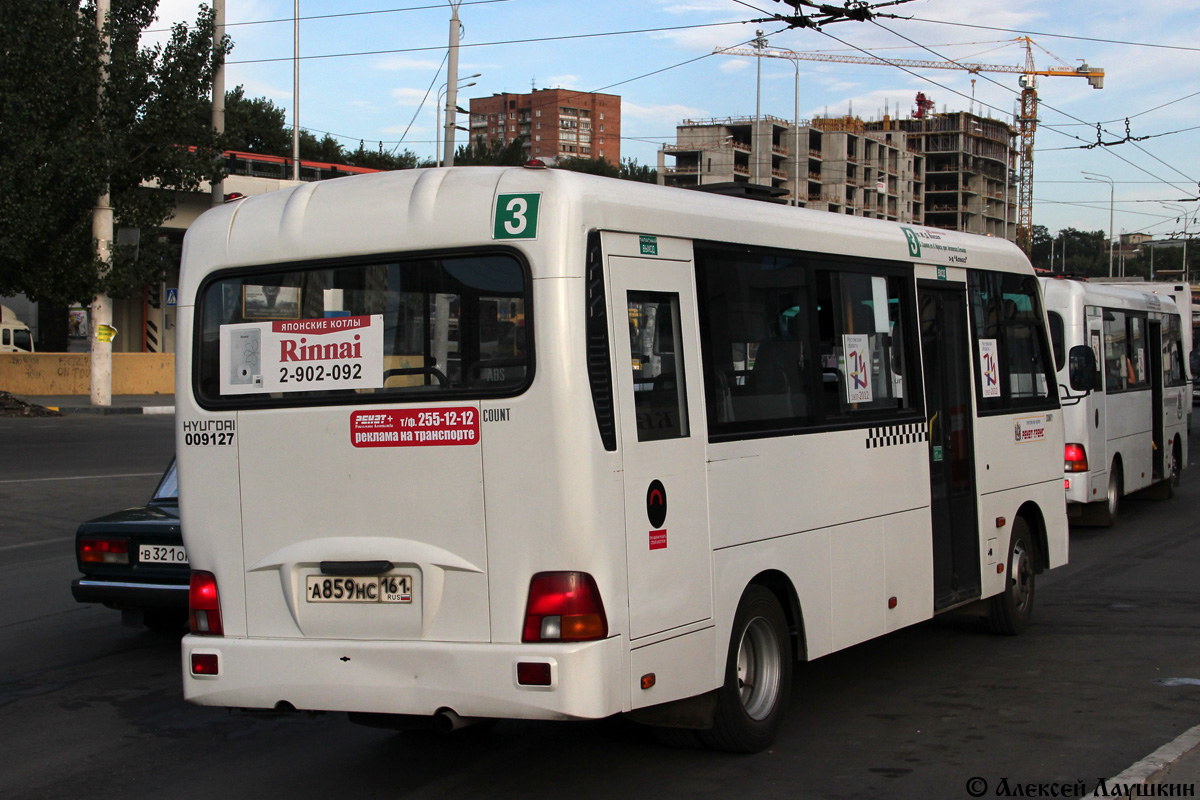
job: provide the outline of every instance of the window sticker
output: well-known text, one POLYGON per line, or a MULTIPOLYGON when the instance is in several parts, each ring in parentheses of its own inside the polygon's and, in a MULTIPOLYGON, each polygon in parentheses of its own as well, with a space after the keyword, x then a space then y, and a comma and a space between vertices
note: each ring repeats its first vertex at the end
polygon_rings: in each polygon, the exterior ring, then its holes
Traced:
POLYGON ((980 367, 982 377, 982 395, 986 398, 994 398, 1002 396, 999 378, 997 339, 979 339, 980 367))
POLYGON ((222 395, 262 394, 330 389, 361 389, 378 388, 383 385, 383 315, 370 315, 224 325, 220 326, 220 391, 222 395))
POLYGON ((871 360, 869 336, 864 334, 846 335, 842 336, 846 375, 847 403, 871 402, 873 398, 871 382, 871 360))

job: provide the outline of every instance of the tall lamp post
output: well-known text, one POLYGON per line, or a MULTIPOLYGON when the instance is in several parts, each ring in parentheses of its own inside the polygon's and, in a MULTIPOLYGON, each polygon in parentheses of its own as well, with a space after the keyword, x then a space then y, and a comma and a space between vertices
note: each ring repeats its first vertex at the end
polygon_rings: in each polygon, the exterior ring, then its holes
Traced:
POLYGON ((801 151, 799 144, 800 139, 799 128, 799 104, 800 98, 799 75, 799 59, 795 51, 784 48, 773 48, 777 51, 792 54, 791 60, 795 70, 795 94, 793 139, 794 155, 794 177, 793 206, 799 206, 799 199, 801 151))
POLYGON ((751 137, 751 155, 754 160, 753 180, 755 184, 760 184, 760 168, 761 156, 758 145, 761 113, 761 68, 762 50, 767 46, 768 41, 763 35, 764 31, 760 29, 756 31, 756 37, 752 44, 757 52, 758 57, 756 61, 756 110, 751 137))
POLYGON ((461 27, 458 13, 462 0, 447 0, 453 11, 449 30, 446 108, 445 139, 443 162, 448 166, 453 166, 456 121, 455 114, 457 107, 457 91, 459 83, 458 71, 459 41, 461 37, 461 27))
POLYGON ((1188 237, 1187 233, 1188 219, 1188 212, 1186 207, 1174 204, 1166 203, 1159 203, 1164 207, 1181 212, 1181 217, 1176 221, 1182 221, 1183 229, 1183 234, 1182 267, 1185 283, 1190 283, 1186 257, 1186 253, 1188 237))
POLYGON ((1115 190, 1114 183, 1110 177, 1100 174, 1083 171, 1080 173, 1085 176, 1085 180, 1100 182, 1108 182, 1110 186, 1110 213, 1109 236, 1110 247, 1109 248, 1109 278, 1113 277, 1113 245, 1112 238, 1114 234, 1114 229, 1113 214, 1115 190))
MULTIPOLYGON (((435 164, 440 167, 443 163, 449 166, 453 166, 452 158, 447 158, 446 154, 442 152, 443 132, 441 119, 442 97, 448 95, 449 82, 443 84, 439 92, 436 108, 436 129, 435 164)), ((476 81, 464 84, 460 84, 457 88, 464 89, 476 85, 476 81)), ((459 81, 480 77, 480 72, 461 79, 459 81)), ((446 141, 449 142, 453 140, 453 136, 448 135, 446 141)))

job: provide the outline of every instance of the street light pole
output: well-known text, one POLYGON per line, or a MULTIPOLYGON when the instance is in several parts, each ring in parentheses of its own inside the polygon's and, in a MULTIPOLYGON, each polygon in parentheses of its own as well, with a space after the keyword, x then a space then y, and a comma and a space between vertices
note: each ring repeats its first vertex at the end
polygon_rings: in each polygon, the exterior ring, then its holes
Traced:
POLYGON ((293 86, 293 163, 292 178, 295 182, 300 180, 300 159, 299 144, 300 140, 299 123, 299 55, 300 38, 299 15, 299 0, 294 0, 294 35, 293 86))
POLYGON ((1182 269, 1185 281, 1190 284, 1186 255, 1188 236, 1187 237, 1188 215, 1187 207, 1168 203, 1159 203, 1163 206, 1173 210, 1177 209, 1182 215, 1177 221, 1182 220, 1183 228, 1183 232, 1182 269))
MULTIPOLYGON (((442 149, 442 140, 441 105, 443 96, 447 95, 449 83, 443 83, 439 91, 437 103, 435 107, 436 111, 435 136, 436 136, 435 149, 435 165, 439 167, 444 163, 442 149)), ((471 83, 463 84, 457 88, 466 88, 477 85, 473 80, 471 83)), ((459 81, 480 77, 480 72, 461 79, 459 81)), ((447 166, 453 166, 452 160, 449 162, 445 162, 447 166)))
POLYGON ((448 166, 453 166, 454 162, 455 134, 457 101, 459 41, 461 37, 461 26, 458 13, 462 0, 447 0, 452 9, 449 34, 448 71, 446 103, 446 114, 443 162, 448 166))
POLYGON ((753 180, 755 184, 760 184, 760 168, 761 156, 758 145, 758 141, 761 137, 759 131, 761 115, 761 70, 762 50, 767 46, 768 42, 763 35, 764 31, 758 28, 753 44, 757 52, 756 67, 756 110, 751 137, 751 154, 754 161, 753 180))
POLYGON ((1110 185, 1110 199, 1109 252, 1109 278, 1113 277, 1113 247, 1112 238, 1115 233, 1114 229, 1113 214, 1115 190, 1115 186, 1113 181, 1110 177, 1100 174, 1084 171, 1080 172, 1085 176, 1085 180, 1100 182, 1108 182, 1110 185))

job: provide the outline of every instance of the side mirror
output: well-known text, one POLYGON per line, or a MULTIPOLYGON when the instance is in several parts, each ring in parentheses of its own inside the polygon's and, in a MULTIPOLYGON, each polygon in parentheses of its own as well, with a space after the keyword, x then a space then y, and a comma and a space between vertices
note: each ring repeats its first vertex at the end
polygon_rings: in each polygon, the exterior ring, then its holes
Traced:
POLYGON ((1094 351, 1088 345, 1076 345, 1069 350, 1069 380, 1072 390, 1087 392, 1100 388, 1096 361, 1094 351))

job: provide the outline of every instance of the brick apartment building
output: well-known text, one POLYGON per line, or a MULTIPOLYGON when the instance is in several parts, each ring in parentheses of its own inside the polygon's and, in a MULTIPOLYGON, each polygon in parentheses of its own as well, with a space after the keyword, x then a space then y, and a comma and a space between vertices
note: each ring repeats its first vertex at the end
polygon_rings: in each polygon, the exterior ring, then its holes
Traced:
POLYGON ((605 158, 610 164, 619 164, 621 136, 620 97, 616 95, 591 93, 560 89, 543 89, 524 94, 499 93, 483 98, 470 98, 470 136, 472 144, 481 137, 488 146, 496 142, 506 144, 520 136, 524 137, 524 149, 528 157, 551 161, 561 158, 605 158))

